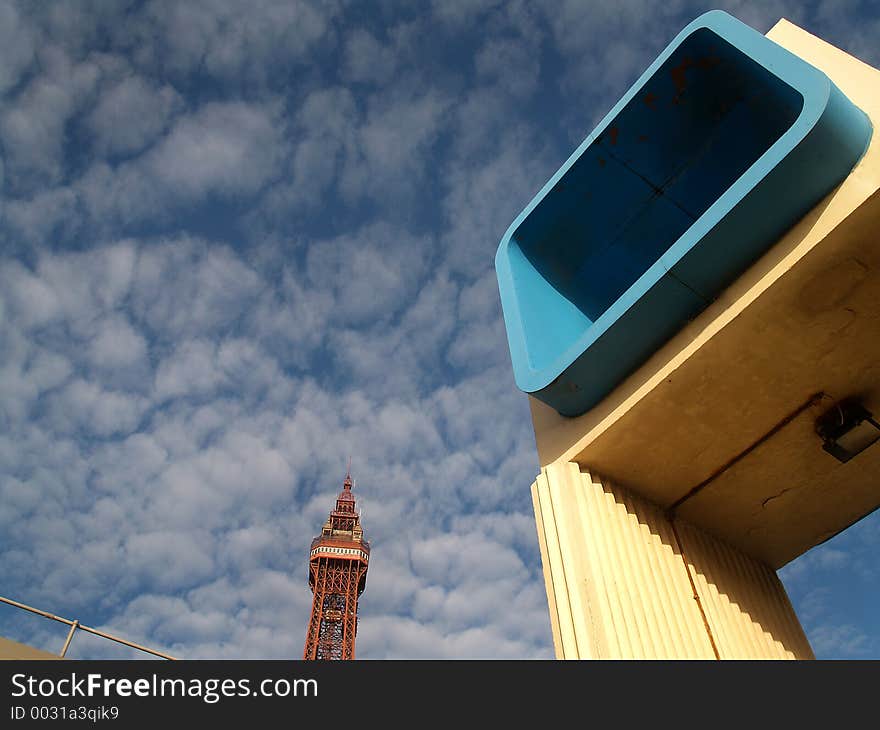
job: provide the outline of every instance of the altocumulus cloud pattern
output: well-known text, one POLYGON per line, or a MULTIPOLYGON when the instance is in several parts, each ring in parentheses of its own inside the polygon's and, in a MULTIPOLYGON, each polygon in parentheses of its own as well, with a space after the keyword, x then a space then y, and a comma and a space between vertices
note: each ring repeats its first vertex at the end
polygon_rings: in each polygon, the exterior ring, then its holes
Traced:
MULTIPOLYGON (((711 5, 698 2, 444 1, 83 2, 0 4, 0 593, 185 658, 296 658, 301 655, 311 597, 306 575, 308 547, 343 480, 348 454, 373 554, 357 637, 362 658, 551 658, 552 645, 528 486, 538 468, 527 403, 513 382, 493 266, 496 244, 511 220, 678 30, 711 5)), ((784 569, 782 574, 818 656, 880 656, 876 551, 880 526, 875 516, 784 569)), ((764 33, 782 15, 877 66, 880 19, 870 2, 715 3, 764 33)), ((0 634, 58 651, 64 627, 0 610, 0 634)), ((79 634, 69 656, 118 657, 121 649, 79 634)))

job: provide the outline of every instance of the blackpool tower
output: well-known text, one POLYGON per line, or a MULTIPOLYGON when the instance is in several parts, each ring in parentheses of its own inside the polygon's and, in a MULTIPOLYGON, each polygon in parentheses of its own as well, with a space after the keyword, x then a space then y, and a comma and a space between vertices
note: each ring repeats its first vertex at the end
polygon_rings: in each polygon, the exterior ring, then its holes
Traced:
POLYGON ((303 655, 304 660, 350 660, 355 658, 358 600, 365 587, 370 553, 369 543, 363 539, 363 532, 352 489, 352 482, 349 469, 334 507, 322 528, 321 534, 312 541, 309 558, 309 584, 313 592, 313 602, 303 655))

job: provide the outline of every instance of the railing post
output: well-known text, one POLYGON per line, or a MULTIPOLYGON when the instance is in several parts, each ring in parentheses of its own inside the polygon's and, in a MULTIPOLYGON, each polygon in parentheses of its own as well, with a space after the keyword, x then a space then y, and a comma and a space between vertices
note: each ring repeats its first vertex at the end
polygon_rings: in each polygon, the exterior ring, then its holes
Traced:
POLYGON ((74 620, 70 625, 70 629, 63 647, 59 657, 64 658, 71 642, 74 634, 79 625, 79 620, 74 620))

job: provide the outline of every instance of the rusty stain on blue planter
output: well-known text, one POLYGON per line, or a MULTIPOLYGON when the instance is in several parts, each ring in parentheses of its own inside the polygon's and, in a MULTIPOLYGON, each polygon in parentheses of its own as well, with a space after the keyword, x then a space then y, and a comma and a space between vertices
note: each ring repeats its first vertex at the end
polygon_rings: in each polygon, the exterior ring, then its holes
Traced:
POLYGON ((496 253, 495 263, 516 385, 569 417, 590 409, 715 297, 815 204, 845 178, 867 148, 873 130, 867 116, 844 96, 824 73, 724 12, 714 10, 697 18, 675 38, 506 230, 496 253))

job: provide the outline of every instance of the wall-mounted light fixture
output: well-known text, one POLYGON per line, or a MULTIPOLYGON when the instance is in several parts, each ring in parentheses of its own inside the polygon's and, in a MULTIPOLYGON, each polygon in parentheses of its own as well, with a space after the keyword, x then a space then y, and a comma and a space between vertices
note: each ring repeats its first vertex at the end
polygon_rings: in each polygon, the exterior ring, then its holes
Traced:
POLYGON ((823 440, 823 449, 844 464, 849 460, 880 440, 880 425, 859 401, 852 399, 848 399, 838 403, 823 414, 816 422, 816 432, 823 440))

